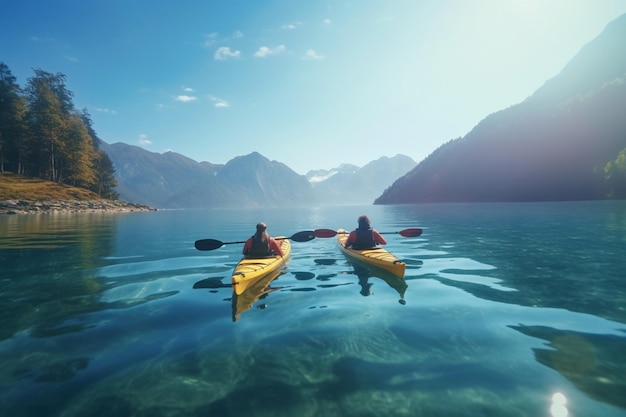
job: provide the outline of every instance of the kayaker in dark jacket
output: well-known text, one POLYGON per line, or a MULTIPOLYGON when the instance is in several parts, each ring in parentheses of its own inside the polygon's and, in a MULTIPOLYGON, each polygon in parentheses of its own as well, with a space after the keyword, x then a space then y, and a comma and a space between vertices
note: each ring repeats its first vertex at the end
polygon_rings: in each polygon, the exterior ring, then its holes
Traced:
POLYGON ((282 256, 283 254, 281 247, 276 240, 269 235, 266 230, 267 226, 263 223, 258 223, 256 226, 256 233, 247 240, 242 251, 244 255, 251 257, 282 256))
POLYGON ((345 243, 346 248, 352 247, 354 249, 366 249, 375 247, 380 244, 384 245, 388 243, 379 232, 372 228, 369 218, 362 214, 358 219, 358 228, 351 232, 345 243))

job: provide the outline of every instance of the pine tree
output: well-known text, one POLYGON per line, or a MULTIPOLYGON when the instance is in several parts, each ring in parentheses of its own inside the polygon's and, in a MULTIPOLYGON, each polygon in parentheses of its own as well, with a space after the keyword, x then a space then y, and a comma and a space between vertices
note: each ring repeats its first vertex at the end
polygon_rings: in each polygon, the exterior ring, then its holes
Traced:
POLYGON ((90 188, 95 185, 96 177, 93 166, 93 161, 95 153, 88 131, 79 115, 71 115, 66 123, 66 130, 60 143, 61 147, 59 154, 59 182, 67 183, 71 185, 83 188, 90 188))
POLYGON ((93 153, 92 166, 93 164, 95 180, 92 186, 88 187, 91 191, 93 191, 103 198, 118 199, 120 195, 113 189, 119 184, 114 176, 115 172, 114 166, 107 153, 99 148, 101 139, 97 135, 93 127, 93 123, 87 109, 83 109, 81 116, 84 124, 92 141, 93 153))
POLYGON ((26 112, 26 104, 20 88, 10 70, 6 64, 0 62, 0 172, 7 170, 21 173, 22 169, 22 158, 25 152, 27 132, 24 121, 26 112))
POLYGON ((71 102, 71 94, 65 88, 65 77, 62 73, 54 75, 39 69, 35 69, 35 76, 29 79, 26 87, 28 107, 27 120, 31 131, 28 160, 27 174, 58 182, 60 178, 58 169, 63 137, 66 129, 67 117, 72 107, 71 102))

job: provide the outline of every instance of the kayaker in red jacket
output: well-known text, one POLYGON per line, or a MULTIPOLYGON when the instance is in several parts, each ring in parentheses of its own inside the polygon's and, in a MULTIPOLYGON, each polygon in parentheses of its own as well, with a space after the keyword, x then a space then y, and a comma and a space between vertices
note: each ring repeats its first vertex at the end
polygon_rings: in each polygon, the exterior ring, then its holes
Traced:
POLYGON ((386 240, 379 232, 372 228, 369 218, 365 215, 361 215, 358 219, 358 228, 352 231, 345 243, 345 247, 349 248, 351 245, 353 249, 364 249, 376 247, 378 244, 383 245, 388 244, 386 240))
POLYGON ((276 240, 269 235, 266 230, 267 228, 266 224, 261 222, 256 225, 256 233, 247 240, 243 248, 242 253, 247 256, 251 257, 284 256, 281 247, 276 240))

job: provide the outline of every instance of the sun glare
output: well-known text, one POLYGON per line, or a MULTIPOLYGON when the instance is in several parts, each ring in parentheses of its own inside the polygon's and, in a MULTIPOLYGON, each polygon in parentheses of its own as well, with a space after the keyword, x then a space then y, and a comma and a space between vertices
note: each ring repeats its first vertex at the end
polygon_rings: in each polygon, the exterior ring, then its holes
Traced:
POLYGON ((568 417, 568 410, 566 406, 567 401, 565 396, 561 392, 557 392, 552 395, 552 403, 550 407, 550 412, 551 417, 568 417))

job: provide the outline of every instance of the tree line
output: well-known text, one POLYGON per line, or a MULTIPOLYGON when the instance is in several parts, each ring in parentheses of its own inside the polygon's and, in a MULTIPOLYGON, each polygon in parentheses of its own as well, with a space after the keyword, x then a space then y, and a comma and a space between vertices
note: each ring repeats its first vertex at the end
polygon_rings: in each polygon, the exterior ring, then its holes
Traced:
POLYGON ((66 88, 66 75, 59 73, 54 74, 38 69, 33 69, 34 75, 28 79, 25 88, 20 88, 6 63, 0 62, 0 172, 11 172, 30 177, 35 177, 59 183, 87 189, 104 198, 117 199, 119 194, 113 189, 118 185, 114 175, 115 171, 111 160, 107 154, 99 148, 99 139, 93 128, 91 117, 86 109, 80 111, 76 109, 72 101, 73 93, 66 88))

